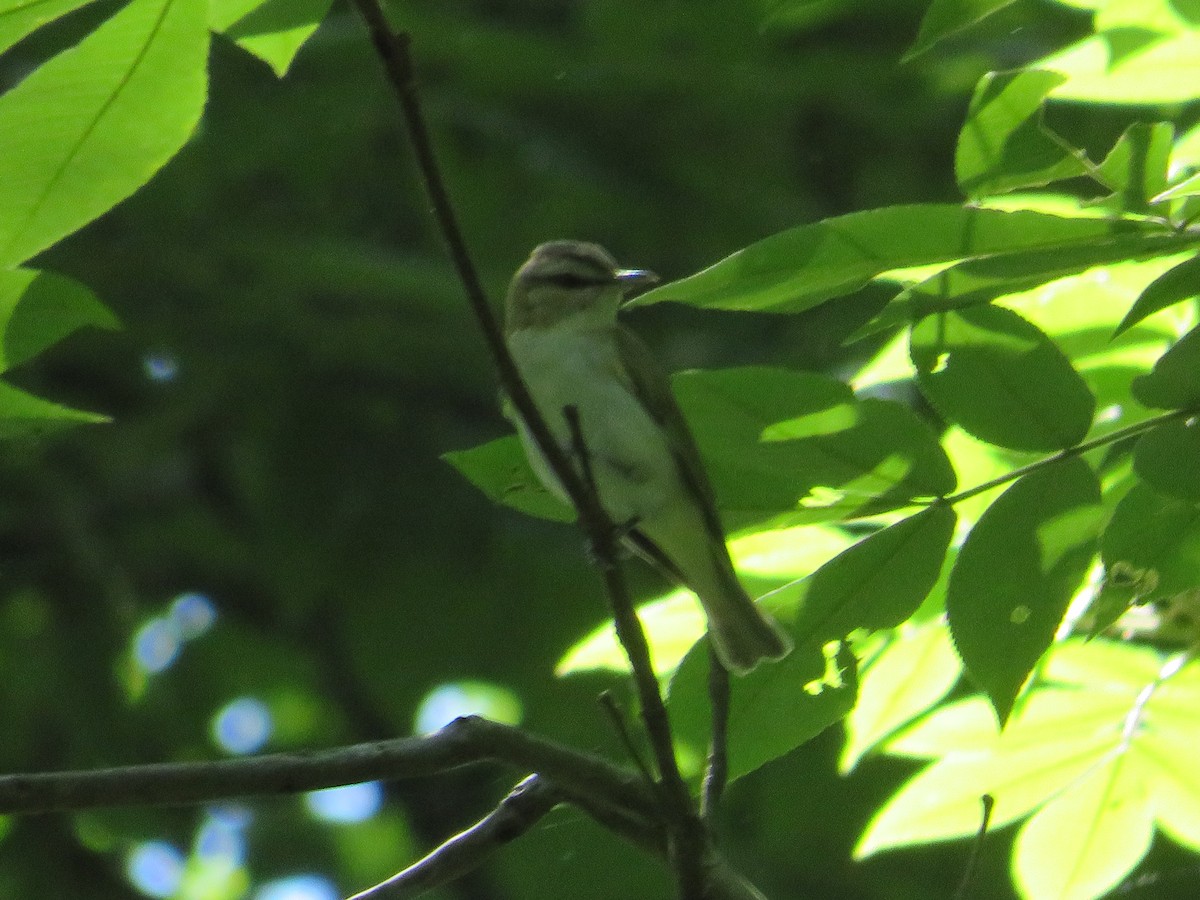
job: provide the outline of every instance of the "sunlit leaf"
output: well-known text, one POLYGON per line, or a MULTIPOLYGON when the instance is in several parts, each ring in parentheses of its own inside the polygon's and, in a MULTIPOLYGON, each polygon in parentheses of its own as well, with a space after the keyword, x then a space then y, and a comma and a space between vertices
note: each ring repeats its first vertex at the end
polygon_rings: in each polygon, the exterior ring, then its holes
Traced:
POLYGON ((296 54, 328 13, 332 0, 215 0, 210 5, 209 22, 213 30, 221 32, 238 43, 241 47, 269 64, 278 77, 283 77, 287 72, 296 54))
POLYGON ((1187 31, 1171 35, 1136 25, 1127 25, 1088 37, 1069 48, 1039 62, 1039 67, 1067 75, 1067 81, 1053 90, 1051 96, 1060 99, 1097 103, 1151 105, 1187 102, 1200 96, 1200 32, 1187 31))
POLYGON ((957 703, 933 713, 887 746, 907 755, 917 755, 904 745, 909 740, 924 748, 922 755, 935 755, 939 759, 904 785, 873 817, 854 852, 859 859, 888 848, 976 835, 982 818, 981 796, 988 793, 996 800, 990 826, 996 829, 1033 811, 1102 761, 1119 744, 1121 717, 1133 699, 1118 696, 1092 697, 1081 707, 1076 691, 1046 691, 1033 693, 1000 736, 984 704, 977 700, 957 703))
POLYGON ((138 189, 183 146, 198 122, 205 100, 208 33, 205 20, 207 4, 201 0, 134 0, 77 45, 48 61, 0 99, 0 215, 0 269, 19 263, 92 220, 138 189))
POLYGON ((1105 202, 1106 207, 1118 212, 1150 213, 1152 200, 1165 190, 1168 180, 1168 168, 1174 133, 1173 127, 1169 122, 1137 123, 1128 128, 1098 168, 1096 174, 1116 194, 1105 202))
POLYGON ((983 515, 961 549, 949 583, 947 611, 955 643, 972 678, 986 690, 1002 723, 1007 719, 1017 695, 1037 661, 1049 647, 1071 599, 1091 565, 1104 515, 1097 479, 1085 462, 1075 457, 1028 474, 1013 484, 983 515))
POLYGON ((857 289, 881 273, 907 267, 1034 250, 1067 251, 1074 247, 1104 245, 1134 233, 1167 234, 1165 226, 1149 222, 1114 222, 1099 218, 1095 212, 1072 217, 1024 210, 1008 211, 987 208, 944 205, 891 206, 834 218, 782 232, 758 242, 685 279, 661 286, 632 302, 637 305, 670 300, 714 308, 796 313, 857 289))
POLYGON ((1042 130, 1040 119, 1041 106, 1047 94, 1066 80, 1060 73, 1034 70, 984 74, 977 86, 957 146, 955 161, 956 179, 967 196, 976 197, 1044 184, 1085 173, 1083 163, 1042 130))
POLYGON ((990 306, 970 308, 927 316, 912 329, 910 350, 921 389, 940 414, 983 440, 1016 450, 1053 450, 1068 447, 1083 439, 1091 425, 1095 402, 1085 383, 1053 342, 1039 329, 1010 310, 990 306))
MULTIPOLYGON (((858 700, 846 721, 847 736, 838 767, 844 772, 852 770, 865 753, 943 698, 958 682, 961 672, 961 663, 951 643, 946 625, 939 621, 930 621, 917 626, 900 628, 879 655, 875 657, 861 675, 858 700)), ((987 721, 991 723, 991 715, 987 712, 987 721)))
POLYGON ((109 422, 107 416, 66 407, 21 391, 4 382, 0 382, 0 439, 36 436, 64 427, 81 424, 109 422))
POLYGON ((25 2, 25 0, 3 0, 0 4, 0 54, 8 49, 28 34, 44 25, 92 2, 92 0, 42 0, 42 2, 25 2))
POLYGON ((1126 758, 1086 773, 1033 815, 1020 830, 1014 847, 1013 868, 1017 883, 1025 896, 1032 898, 1060 898, 1064 900, 1094 900, 1120 883, 1148 852, 1154 831, 1154 816, 1146 797, 1145 774, 1135 759, 1126 758))

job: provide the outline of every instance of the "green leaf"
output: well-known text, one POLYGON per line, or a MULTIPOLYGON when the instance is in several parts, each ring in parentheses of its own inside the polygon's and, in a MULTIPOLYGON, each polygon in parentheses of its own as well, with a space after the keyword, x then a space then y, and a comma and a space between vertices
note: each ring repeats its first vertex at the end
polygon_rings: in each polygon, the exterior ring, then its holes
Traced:
POLYGON ((1163 274, 1145 288, 1133 306, 1114 331, 1114 338, 1134 325, 1157 312, 1182 301, 1200 294, 1200 257, 1193 257, 1181 263, 1163 274))
POLYGON ((1006 721, 1024 682, 1051 643, 1069 603, 1091 564, 1104 515, 1098 481, 1089 466, 1079 458, 1070 458, 1024 476, 1000 496, 976 524, 961 549, 949 581, 947 611, 954 641, 972 678, 988 693, 1001 723, 1006 721))
POLYGON ((183 146, 198 122, 203 107, 208 37, 205 0, 134 0, 75 47, 53 57, 0 99, 0 211, 0 269, 8 268, 34 255, 108 210, 140 187, 183 146))
POLYGON ((444 453, 442 457, 491 499, 533 516, 566 522, 573 521, 575 517, 574 509, 551 493, 542 485, 530 467, 518 437, 510 435, 471 449, 444 453))
MULTIPOLYGON (((735 681, 730 704, 728 754, 730 780, 737 779, 803 744, 846 716, 854 705, 857 689, 855 656, 844 643, 835 650, 818 647, 798 647, 781 661, 765 664, 735 681)), ((711 712, 708 697, 708 675, 709 655, 706 642, 701 642, 685 657, 670 684, 668 708, 677 741, 701 753, 706 748, 711 732, 711 712)))
POLYGON ((932 756, 938 760, 916 775, 883 805, 868 825, 853 854, 859 859, 888 848, 975 835, 982 819, 981 795, 990 794, 996 799, 990 826, 997 829, 1033 811, 1102 762, 1120 743, 1119 729, 1109 727, 1127 713, 1132 697, 1059 689, 1044 689, 1033 692, 1003 732, 999 732, 985 705, 978 697, 951 704, 933 712, 889 744, 888 751, 907 756, 932 756))
POLYGON ((953 490, 954 474, 932 430, 902 404, 879 400, 857 400, 846 385, 824 376, 766 368, 745 368, 732 370, 683 372, 674 379, 675 392, 697 439, 729 529, 784 514, 795 524, 866 515, 908 504, 915 497, 938 496, 953 490))
POLYGON ((0 0, 0 53, 4 52, 33 31, 63 16, 92 2, 92 0, 0 0))
MULTIPOLYGON (((804 594, 791 630, 798 646, 819 646, 828 641, 841 638, 858 628, 876 630, 898 626, 914 613, 938 579, 956 523, 955 511, 942 504, 936 505, 861 540, 825 564, 808 579, 796 585, 804 594)), ((777 592, 785 596, 793 590, 790 585, 777 592)))
POLYGON ((1018 832, 1013 854, 1013 874, 1024 896, 1085 900, 1100 897, 1118 885, 1148 853, 1154 830, 1154 816, 1147 799, 1143 771, 1134 759, 1126 758, 1118 763, 1100 766, 1082 776, 1033 815, 1018 832))
POLYGON ((27 269, 0 271, 0 371, 4 371, 31 358, 82 327, 116 328, 118 324, 114 316, 87 288, 71 279, 54 273, 27 269))
POLYGON ((1152 213, 1152 200, 1166 189, 1174 129, 1170 122, 1136 123, 1127 129, 1099 167, 1097 173, 1103 182, 1115 192, 1115 196, 1104 203, 1105 207, 1121 213, 1127 212, 1147 214, 1152 213))
MULTIPOLYGON (((781 529, 769 529, 742 535, 730 541, 729 550, 740 579, 754 597, 763 593, 760 586, 771 589, 810 574, 850 544, 851 540, 843 530, 830 526, 800 526, 781 529)), ((654 601, 638 606, 637 613, 651 646, 656 675, 671 675, 692 646, 706 631, 706 620, 694 595, 685 590, 675 590, 654 601)), ((561 676, 591 670, 629 671, 628 659, 617 641, 612 620, 597 628, 574 645, 557 664, 554 674, 561 676)), ((773 593, 766 602, 773 612, 786 618, 795 611, 782 605, 773 593)))
POLYGON ((1014 0, 934 0, 924 14, 916 40, 903 57, 904 62, 910 61, 941 41, 975 24, 998 10, 1010 5, 1014 0))
POLYGON ((1133 576, 1142 585, 1139 596, 1147 600, 1168 597, 1200 586, 1200 507, 1190 502, 1162 495, 1147 485, 1138 483, 1118 503, 1101 541, 1101 558, 1109 571, 1117 567, 1133 576))
POLYGON ((108 417, 102 415, 70 408, 39 398, 0 381, 0 439, 9 439, 21 437, 35 437, 64 427, 81 424, 103 423, 109 421, 108 417))
POLYGON ((1039 61, 1039 66, 1066 75, 1068 80, 1053 91, 1053 98, 1103 104, 1158 105, 1189 102, 1200 96, 1200 31, 1187 31, 1171 35, 1147 28, 1130 25, 1111 29, 1083 40, 1059 53, 1039 61))
POLYGON ((1173 420, 1158 426, 1139 439, 1134 451, 1134 468, 1141 479, 1164 495, 1194 501, 1200 501, 1200 423, 1173 420))
POLYGON ((987 303, 998 298, 1035 288, 1095 267, 1156 257, 1192 248, 1195 241, 1175 235, 1132 234, 1105 245, 1047 252, 1038 250, 967 261, 943 269, 908 287, 894 298, 880 313, 845 340, 847 344, 885 329, 913 322, 933 312, 987 303))
POLYGON ((1074 218, 1024 210, 1015 211, 946 205, 891 206, 847 215, 785 231, 758 242, 685 279, 656 288, 633 301, 634 306, 670 300, 703 307, 776 312, 798 312, 857 289, 884 272, 908 267, 1033 250, 1053 251, 1108 244, 1134 234, 1167 234, 1165 226, 1151 222, 1117 222, 1091 216, 1074 218))
POLYGON ((1131 390, 1135 398, 1144 405, 1153 408, 1180 409, 1200 406, 1200 327, 1196 327, 1184 336, 1159 359, 1150 373, 1136 378, 1131 385, 1131 390))
POLYGON ((1086 170, 1080 159, 1068 153, 1041 128, 1040 113, 1045 96, 1067 79, 1058 73, 1038 69, 984 74, 977 86, 956 148, 955 173, 960 187, 967 196, 975 198, 1025 187, 1045 185, 1050 182, 1083 174, 1086 170))
POLYGON ((1059 349, 1042 331, 1011 310, 988 306, 933 314, 923 319, 912 329, 910 351, 922 391, 940 414, 983 440, 1012 449, 1029 451, 1058 450, 1080 442, 1090 429, 1095 402, 1086 384, 1059 349))
POLYGON ((930 621, 917 626, 899 629, 881 653, 872 660, 861 676, 858 700, 846 721, 846 742, 839 761, 839 769, 844 773, 851 771, 865 754, 900 728, 941 700, 958 682, 961 672, 961 663, 953 648, 946 625, 939 621, 930 621))
POLYGON ((224 33, 241 47, 270 65, 278 78, 285 75, 299 50, 314 32, 328 12, 333 0, 215 0, 210 6, 209 21, 213 30, 224 33))

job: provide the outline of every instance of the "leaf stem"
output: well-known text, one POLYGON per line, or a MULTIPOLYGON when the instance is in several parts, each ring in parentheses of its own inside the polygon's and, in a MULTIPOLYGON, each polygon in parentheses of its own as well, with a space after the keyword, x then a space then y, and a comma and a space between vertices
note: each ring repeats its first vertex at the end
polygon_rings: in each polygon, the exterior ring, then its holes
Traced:
POLYGON ((953 505, 1057 463, 1140 434, 1172 421, 1197 414, 1197 409, 1176 410, 1141 421, 1066 449, 955 494, 939 499, 933 502, 953 505))

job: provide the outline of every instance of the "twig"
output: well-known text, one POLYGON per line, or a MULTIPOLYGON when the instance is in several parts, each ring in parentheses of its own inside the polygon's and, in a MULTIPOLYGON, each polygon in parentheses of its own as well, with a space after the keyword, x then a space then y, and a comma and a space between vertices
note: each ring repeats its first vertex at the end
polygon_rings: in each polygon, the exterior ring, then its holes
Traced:
POLYGON ((589 490, 544 422, 507 348, 473 266, 441 175, 415 88, 409 35, 392 31, 377 0, 352 0, 365 22, 399 100, 420 173, 442 233, 490 351, 503 389, 527 426, 537 446, 578 511, 580 523, 601 562, 605 584, 613 610, 617 635, 630 659, 645 723, 662 780, 664 812, 672 827, 671 855, 681 895, 689 900, 703 896, 704 858, 709 852, 708 839, 675 760, 669 721, 651 664, 648 646, 617 566, 614 527, 593 490, 589 490))
POLYGON ((971 849, 960 883, 953 896, 953 900, 967 900, 987 833, 995 802, 994 797, 989 794, 985 794, 980 797, 982 808, 981 823, 971 849))
POLYGON ((428 736, 359 744, 322 752, 279 754, 219 761, 120 767, 94 770, 0 776, 0 814, 46 812, 120 806, 182 805, 240 797, 288 794, 366 781, 430 776, 480 761, 500 762, 544 775, 574 795, 656 822, 659 818, 657 799, 647 789, 639 775, 596 757, 502 724, 475 717, 465 717, 428 736))
POLYGON ((654 780, 652 773, 633 740, 622 711, 619 707, 611 691, 605 690, 599 694, 598 701, 608 716, 623 746, 637 768, 642 774, 648 786, 653 786, 654 780))
POLYGON ((478 867, 494 852, 527 832, 562 801, 561 795, 551 784, 537 775, 532 775, 519 782, 494 810, 474 825, 450 839, 423 858, 385 881, 355 895, 348 900, 407 900, 451 881, 478 867))
MULTIPOLYGON (((616 634, 629 659, 641 707, 641 715, 648 734, 661 780, 661 793, 665 816, 671 828, 671 862, 676 874, 679 895, 687 900, 704 896, 706 857, 710 854, 709 837, 678 767, 668 714, 659 689, 647 641, 617 564, 616 530, 610 518, 597 501, 597 517, 580 515, 603 576, 613 614, 616 634)), ((582 470, 586 492, 595 498, 597 494, 591 462, 576 406, 567 406, 563 410, 571 435, 571 445, 582 470)))
POLYGON ((701 804, 701 816, 710 823, 716 815, 728 776, 728 725, 731 688, 729 674, 719 659, 711 642, 709 646, 709 666, 708 689, 712 715, 712 727, 711 740, 706 767, 701 804))
POLYGON ((1147 419, 1065 449, 1049 456, 1013 470, 988 481, 944 498, 940 498, 933 502, 953 505, 1067 459, 1080 456, 1090 451, 1143 433, 1168 422, 1197 415, 1197 409, 1180 409, 1147 419))

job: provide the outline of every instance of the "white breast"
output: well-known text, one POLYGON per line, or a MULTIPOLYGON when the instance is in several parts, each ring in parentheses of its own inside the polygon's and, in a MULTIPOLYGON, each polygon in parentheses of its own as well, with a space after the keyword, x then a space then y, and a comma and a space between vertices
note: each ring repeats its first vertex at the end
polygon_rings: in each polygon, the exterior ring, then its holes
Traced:
MULTIPOLYGON (((617 523, 649 517, 681 486, 676 467, 661 431, 617 373, 621 370, 612 328, 595 329, 562 328, 522 330, 509 335, 508 345, 544 418, 562 447, 570 451, 570 433, 562 410, 570 404, 578 408, 582 428, 602 502, 617 523)), ((563 493, 523 425, 519 424, 524 446, 542 482, 562 497, 563 493)))

